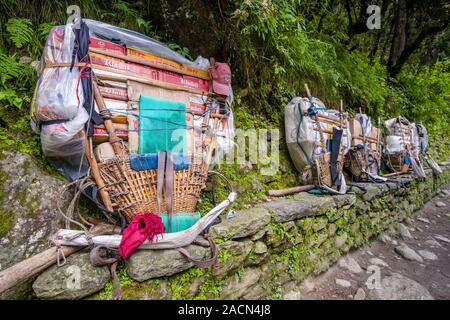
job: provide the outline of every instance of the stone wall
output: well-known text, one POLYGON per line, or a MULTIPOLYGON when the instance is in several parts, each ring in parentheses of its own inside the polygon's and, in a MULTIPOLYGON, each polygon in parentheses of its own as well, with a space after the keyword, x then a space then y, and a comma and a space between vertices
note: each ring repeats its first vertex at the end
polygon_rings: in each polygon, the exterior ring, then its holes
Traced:
MULTIPOLYGON (((212 227, 210 233, 217 243, 219 251, 219 275, 213 276, 211 271, 195 267, 175 250, 150 251, 142 250, 134 254, 118 272, 124 299, 269 299, 289 298, 289 293, 310 274, 318 274, 324 272, 344 254, 353 248, 361 246, 384 231, 395 226, 397 222, 409 217, 437 192, 439 188, 450 183, 450 167, 446 167, 443 174, 434 179, 429 171, 426 181, 421 182, 408 176, 397 177, 394 182, 379 184, 357 184, 367 189, 367 192, 354 187, 354 193, 341 196, 320 196, 304 193, 263 203, 254 208, 237 212, 235 217, 212 227)), ((61 268, 52 267, 39 276, 33 285, 34 293, 41 298, 78 298, 107 299, 111 297, 112 283, 105 275, 108 269, 96 270, 88 265, 88 256, 83 252, 71 256, 67 265, 61 268), (76 291, 67 288, 68 269, 74 265, 82 267, 80 286, 76 291)), ((190 245, 188 249, 192 256, 199 258, 209 257, 209 248, 201 245, 190 245)))

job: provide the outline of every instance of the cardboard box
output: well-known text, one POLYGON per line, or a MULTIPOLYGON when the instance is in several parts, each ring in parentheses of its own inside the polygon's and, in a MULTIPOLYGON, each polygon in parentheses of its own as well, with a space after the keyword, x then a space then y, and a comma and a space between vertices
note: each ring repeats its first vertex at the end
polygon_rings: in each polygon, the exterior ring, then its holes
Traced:
POLYGON ((205 92, 209 91, 209 81, 203 79, 187 76, 177 73, 143 65, 131 62, 125 62, 124 60, 110 57, 103 55, 94 53, 90 53, 92 64, 111 68, 127 72, 140 77, 163 82, 179 86, 179 87, 196 90, 200 92, 205 92))
POLYGON ((180 70, 180 72, 185 72, 190 74, 195 77, 197 77, 209 79, 210 77, 209 72, 207 71, 190 66, 182 64, 166 58, 158 56, 149 52, 133 48, 127 48, 127 55, 130 56, 136 57, 147 60, 152 63, 159 65, 163 68, 166 67, 174 68, 180 70))
POLYGON ((192 77, 169 71, 146 66, 131 62, 127 62, 129 72, 145 77, 155 80, 179 86, 185 88, 197 90, 203 92, 209 91, 209 81, 203 79, 192 77))
POLYGON ((128 101, 128 98, 127 89, 123 88, 109 87, 99 86, 99 90, 101 94, 104 98, 108 98, 116 100, 124 101, 128 101))
POLYGON ((125 54, 125 50, 124 46, 105 40, 100 39, 95 37, 91 37, 89 38, 90 42, 89 44, 90 48, 93 48, 108 51, 117 52, 115 53, 125 54))

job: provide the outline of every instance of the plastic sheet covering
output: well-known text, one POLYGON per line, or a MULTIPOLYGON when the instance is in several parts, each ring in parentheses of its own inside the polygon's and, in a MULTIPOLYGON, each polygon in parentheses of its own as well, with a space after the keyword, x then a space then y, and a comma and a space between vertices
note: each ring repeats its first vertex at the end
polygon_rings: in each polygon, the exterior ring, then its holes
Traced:
POLYGON ((50 157, 67 157, 83 153, 83 144, 84 134, 80 133, 89 117, 87 113, 84 109, 81 109, 78 115, 73 119, 69 121, 61 123, 46 125, 42 126, 41 133, 41 142, 44 155, 50 157))
POLYGON ((196 61, 191 61, 167 47, 167 46, 160 42, 135 31, 125 29, 102 22, 87 19, 83 19, 88 26, 92 35, 104 38, 114 42, 119 41, 127 47, 140 49, 177 62, 183 64, 189 65, 204 70, 208 70, 209 66, 209 61, 201 56, 197 57, 196 61))
POLYGON ((412 151, 414 156, 415 156, 418 160, 421 153, 421 149, 420 145, 419 136, 415 123, 411 123, 410 127, 411 131, 412 139, 412 151))
POLYGON ((361 125, 364 131, 364 135, 367 137, 372 135, 372 129, 371 118, 364 114, 357 114, 355 117, 355 118, 361 125))
POLYGON ((225 126, 220 126, 216 136, 217 146, 217 152, 215 157, 211 165, 218 163, 222 159, 223 159, 225 155, 229 153, 235 145, 234 141, 235 133, 234 120, 234 116, 231 108, 228 115, 228 119, 225 126))
MULTIPOLYGON (((301 115, 300 112, 305 114, 311 105, 308 98, 295 97, 291 101, 285 108, 285 126, 286 140, 291 158, 297 170, 301 172, 309 165, 313 157, 322 153, 322 147, 320 141, 320 134, 315 120, 308 116, 301 115)), ((347 119, 342 119, 343 125, 343 133, 341 141, 343 149, 343 155, 347 154, 351 145, 351 136, 349 128, 349 124, 347 119)), ((317 111, 319 116, 338 122, 341 120, 338 111, 326 109, 317 111)), ((323 121, 319 122, 324 133, 324 137, 326 144, 331 138, 331 134, 325 133, 331 126, 323 121)), ((320 109, 325 109, 325 105, 318 98, 313 98, 313 103, 320 109)))
POLYGON ((416 127, 416 129, 418 133, 420 141, 422 155, 425 155, 425 153, 428 147, 428 136, 426 127, 421 124, 417 124, 416 127))
POLYGON ((40 75, 35 105, 35 114, 37 119, 41 121, 62 120, 69 120, 74 118, 78 113, 83 103, 83 93, 81 85, 77 88, 79 73, 78 68, 62 67, 48 67, 53 63, 70 63, 75 37, 71 25, 53 27, 47 39, 44 49, 43 59, 44 69, 40 75))

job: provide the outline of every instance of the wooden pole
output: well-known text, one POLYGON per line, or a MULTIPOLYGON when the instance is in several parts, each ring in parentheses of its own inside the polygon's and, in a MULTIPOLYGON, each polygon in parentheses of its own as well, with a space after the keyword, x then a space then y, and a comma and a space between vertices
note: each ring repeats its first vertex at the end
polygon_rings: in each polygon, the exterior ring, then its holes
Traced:
POLYGON ((280 197, 292 194, 297 193, 308 191, 315 188, 315 186, 313 185, 306 185, 304 186, 298 186, 284 189, 280 190, 268 190, 266 193, 267 196, 278 197, 280 197))
POLYGON ((392 173, 384 174, 383 177, 392 177, 400 175, 408 174, 409 170, 405 171, 395 172, 392 173))
MULTIPOLYGON (((20 262, 0 272, 0 294, 4 293, 8 290, 22 283, 38 274, 55 263, 57 258, 57 247, 52 247, 38 254, 20 262)), ((82 249, 84 247, 68 246, 62 246, 61 249, 65 257, 66 257, 82 249)))
MULTIPOLYGON (((117 137, 113 123, 111 119, 104 119, 104 124, 109 136, 110 143, 112 144, 114 151, 116 155, 121 156, 123 155, 122 143, 121 139, 117 137)), ((95 79, 92 81, 93 85, 94 96, 98 107, 100 112, 105 111, 107 110, 106 105, 97 85, 95 79)))
MULTIPOLYGON (((324 160, 325 160, 325 154, 327 151, 326 145, 324 137, 322 128, 318 117, 315 113, 313 117, 317 124, 320 135, 320 139, 322 146, 322 152, 324 160)), ((306 82, 304 85, 304 86, 307 93, 309 99, 311 96, 311 94, 308 86, 306 82)))
POLYGON ((91 151, 89 137, 86 136, 85 145, 85 155, 90 166, 92 175, 97 185, 98 191, 105 207, 109 212, 113 212, 113 208, 112 203, 108 194, 105 189, 105 185, 103 179, 102 179, 99 171, 97 162, 91 151))

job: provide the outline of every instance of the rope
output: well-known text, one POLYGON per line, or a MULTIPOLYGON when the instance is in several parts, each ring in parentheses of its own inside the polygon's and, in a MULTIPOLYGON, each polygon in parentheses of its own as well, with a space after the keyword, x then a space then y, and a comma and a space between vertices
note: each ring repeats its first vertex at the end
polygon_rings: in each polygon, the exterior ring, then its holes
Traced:
POLYGON ((65 214, 61 208, 61 197, 57 202, 57 206, 59 214, 64 218, 66 228, 70 229, 70 225, 75 224, 87 232, 86 224, 90 227, 94 226, 88 222, 83 218, 79 212, 78 208, 78 204, 79 198, 82 192, 87 188, 96 184, 90 179, 90 175, 88 175, 81 179, 76 180, 65 185, 63 188, 61 195, 63 195, 67 192, 70 187, 75 186, 75 193, 67 208, 65 214), (77 212, 78 218, 83 222, 81 223, 75 220, 75 212, 77 212))

